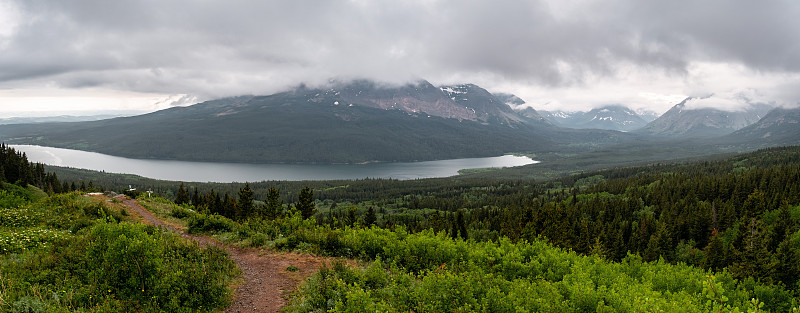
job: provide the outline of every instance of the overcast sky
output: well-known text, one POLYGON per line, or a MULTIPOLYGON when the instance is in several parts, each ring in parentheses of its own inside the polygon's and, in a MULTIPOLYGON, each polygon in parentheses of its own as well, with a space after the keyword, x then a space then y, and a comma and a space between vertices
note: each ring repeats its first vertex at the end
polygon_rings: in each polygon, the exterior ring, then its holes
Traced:
POLYGON ((79 1, 0 0, 0 112, 3 116, 93 110, 152 110, 225 96, 275 93, 300 83, 321 84, 331 79, 367 78, 390 82, 426 79, 434 84, 475 83, 494 92, 514 92, 536 109, 575 110, 616 103, 663 112, 687 96, 708 97, 694 104, 736 109, 749 102, 767 102, 783 105, 799 105, 800 83, 800 1, 675 0, 667 1, 613 0, 584 1, 426 0, 380 1, 355 0, 283 1, 162 1, 79 1))

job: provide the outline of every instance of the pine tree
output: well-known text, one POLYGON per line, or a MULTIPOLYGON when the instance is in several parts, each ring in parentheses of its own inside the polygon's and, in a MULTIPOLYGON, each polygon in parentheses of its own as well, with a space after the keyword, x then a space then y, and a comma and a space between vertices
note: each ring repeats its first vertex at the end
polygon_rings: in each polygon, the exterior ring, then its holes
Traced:
POLYGON ((355 206, 351 206, 348 210, 347 215, 347 224, 348 226, 352 226, 356 223, 357 219, 356 217, 357 213, 357 209, 355 206))
POLYGON ((608 256, 608 252, 605 248, 599 237, 595 237, 594 242, 591 246, 590 250, 590 254, 598 257, 605 258, 608 256))
POLYGON ((703 266, 708 269, 711 269, 715 271, 719 271, 727 265, 725 261, 725 257, 724 244, 721 235, 715 230, 712 234, 712 236, 708 244, 704 249, 704 255, 703 266))
POLYGON ((280 198, 280 191, 273 186, 272 186, 267 189, 266 210, 266 218, 271 219, 275 219, 283 215, 283 203, 280 198))
POLYGON ((368 209, 366 214, 364 218, 364 226, 368 227, 374 225, 377 219, 374 208, 371 205, 368 209))
POLYGON ((190 200, 191 200, 188 192, 185 188, 183 183, 181 183, 178 190, 176 197, 174 201, 177 204, 188 204, 190 200))
POLYGON ((614 243, 612 246, 610 253, 611 253, 610 257, 615 261, 619 261, 623 259, 627 254, 628 249, 625 247, 623 229, 619 229, 616 233, 614 239, 614 243))
POLYGON ((224 207, 219 195, 219 194, 212 189, 205 197, 206 198, 205 202, 208 207, 209 211, 213 214, 217 214, 225 216, 229 213, 224 212, 224 207))
POLYGON ((300 192, 298 197, 298 201, 295 207, 301 214, 302 217, 306 219, 312 217, 314 214, 316 209, 313 197, 313 192, 309 186, 305 186, 300 192))
POLYGON ((250 188, 249 183, 246 183, 244 187, 240 189, 238 194, 239 198, 236 204, 237 216, 238 219, 244 219, 253 214, 254 198, 254 191, 250 188))
POLYGON ((195 186, 191 200, 193 206, 194 204, 195 208, 199 208, 201 203, 201 198, 199 195, 198 190, 195 186))
POLYGON ((589 253, 591 248, 591 236, 589 232, 588 225, 588 221, 584 219, 579 220, 581 221, 576 221, 573 223, 572 232, 578 234, 575 244, 573 246, 574 250, 579 253, 589 253))
POLYGON ((670 261, 673 259, 674 250, 674 246, 672 243, 672 233, 666 221, 665 223, 660 221, 655 233, 651 236, 644 254, 645 261, 654 261, 659 259, 659 257, 663 257, 665 260, 670 261))
POLYGON ((772 239, 768 248, 769 250, 773 251, 777 250, 779 245, 791 232, 791 228, 794 223, 793 219, 791 215, 790 208, 787 202, 784 202, 780 207, 778 213, 778 217, 774 224, 772 232, 773 234, 772 239))
POLYGON ((764 192, 757 189, 748 195, 742 206, 742 213, 740 216, 748 219, 755 218, 761 215, 766 209, 766 196, 764 192))
POLYGON ((240 211, 237 210, 236 200, 231 197, 229 193, 226 191, 220 203, 221 211, 223 212, 222 215, 232 219, 239 220, 241 219, 240 215, 240 211))
POLYGON ((798 281, 800 278, 800 253, 792 247, 792 242, 789 236, 786 236, 784 240, 780 243, 776 253, 776 258, 778 262, 775 273, 775 279, 782 282, 791 288, 797 286, 798 281))
POLYGON ((763 222, 754 218, 750 218, 747 222, 743 222, 741 226, 733 248, 733 257, 734 261, 731 267, 731 273, 737 278, 742 278, 751 277, 764 280, 770 280, 773 276, 773 272, 777 263, 772 261, 772 256, 766 248, 769 242, 768 233, 765 232, 763 222))
POLYGON ((465 240, 469 238, 465 222, 463 212, 460 208, 456 213, 455 223, 453 228, 454 236, 457 231, 459 237, 465 240))

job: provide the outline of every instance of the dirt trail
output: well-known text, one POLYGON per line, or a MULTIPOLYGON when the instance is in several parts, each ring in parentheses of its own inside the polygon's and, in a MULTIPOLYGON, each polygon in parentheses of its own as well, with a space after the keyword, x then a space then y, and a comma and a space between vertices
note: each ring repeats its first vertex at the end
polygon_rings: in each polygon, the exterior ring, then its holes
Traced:
POLYGON ((191 235, 179 227, 164 222, 142 207, 132 199, 125 199, 123 203, 141 217, 146 223, 166 228, 179 234, 183 237, 197 241, 202 245, 213 245, 226 249, 243 273, 243 283, 236 288, 236 293, 232 304, 225 312, 237 313, 242 312, 278 312, 286 305, 288 293, 294 289, 300 281, 317 271, 320 266, 331 259, 310 256, 293 253, 281 253, 263 250, 238 248, 225 245, 210 237, 191 235), (290 265, 299 269, 294 272, 285 271, 290 265))

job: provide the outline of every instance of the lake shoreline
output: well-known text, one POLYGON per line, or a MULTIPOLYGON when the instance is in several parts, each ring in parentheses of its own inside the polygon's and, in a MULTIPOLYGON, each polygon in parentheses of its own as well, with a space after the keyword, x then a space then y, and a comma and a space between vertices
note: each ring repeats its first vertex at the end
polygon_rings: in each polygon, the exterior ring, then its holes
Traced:
POLYGON ((510 167, 540 163, 528 157, 509 155, 481 158, 468 158, 432 161, 404 162, 372 162, 360 164, 302 164, 282 163, 264 164, 141 159, 132 159, 79 150, 31 145, 8 145, 18 151, 26 153, 30 161, 55 166, 83 169, 122 174, 131 174, 154 179, 190 182, 216 182, 223 183, 249 181, 278 180, 292 181, 315 180, 346 180, 378 178, 405 180, 449 177, 459 175, 459 170, 510 167))

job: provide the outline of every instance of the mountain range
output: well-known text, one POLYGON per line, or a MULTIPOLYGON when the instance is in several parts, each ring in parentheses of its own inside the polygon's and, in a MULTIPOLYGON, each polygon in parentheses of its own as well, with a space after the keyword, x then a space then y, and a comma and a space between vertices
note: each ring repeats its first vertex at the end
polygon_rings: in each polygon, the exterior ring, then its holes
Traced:
MULTIPOLYGON (((413 161, 494 156, 510 153, 529 153, 551 155, 573 155, 594 151, 635 151, 638 145, 666 140, 665 144, 679 144, 679 138, 704 138, 724 150, 798 143, 800 114, 795 110, 777 109, 757 120, 762 111, 729 113, 707 109, 687 110, 683 101, 650 124, 631 109, 618 105, 599 107, 588 112, 574 113, 538 111, 526 105, 522 99, 510 94, 494 94, 474 84, 435 86, 424 80, 400 85, 388 85, 364 80, 335 84, 322 88, 312 88, 302 85, 287 91, 265 96, 241 96, 208 101, 185 107, 177 107, 132 117, 121 117, 96 121, 0 125, 0 140, 9 144, 32 144, 76 149, 132 158, 201 161, 262 163, 347 163, 413 161)), ((714 152, 703 148, 702 154, 714 152)))
POLYGON ((775 108, 769 112, 757 122, 742 128, 722 138, 722 143, 737 143, 744 142, 751 148, 758 148, 781 145, 800 145, 800 108, 775 108))
POLYGON ((697 137, 712 137, 726 135, 755 123, 767 114, 773 107, 761 104, 753 105, 734 111, 727 111, 711 108, 701 108, 687 109, 686 104, 691 98, 687 98, 673 107, 654 121, 649 123, 641 131, 648 134, 669 137, 680 137, 684 136, 697 137))
POLYGON ((564 127, 580 129, 602 129, 624 131, 630 131, 644 127, 648 122, 632 109, 621 105, 609 105, 592 109, 588 112, 544 111, 540 111, 544 118, 559 126, 564 127))
MULTIPOLYGON (((288 91, 266 96, 244 96, 208 101, 186 107, 176 107, 138 116, 77 123, 49 123, 0 126, 0 136, 6 143, 25 143, 92 151, 133 158, 265 163, 355 163, 377 161, 407 161, 494 156, 511 152, 552 151, 559 140, 568 143, 593 137, 568 132, 556 137, 548 125, 519 115, 484 89, 473 85, 446 86, 436 87, 425 81, 397 86, 386 86, 367 81, 356 81, 327 88, 298 87, 288 91)), ((620 139, 616 134, 595 134, 593 140, 601 142, 620 139)))
POLYGON ((499 100, 504 103, 509 107, 513 109, 518 114, 538 123, 548 125, 552 125, 551 121, 545 118, 538 112, 533 108, 529 106, 523 106, 527 103, 525 101, 515 95, 506 93, 495 93, 494 96, 499 100))

